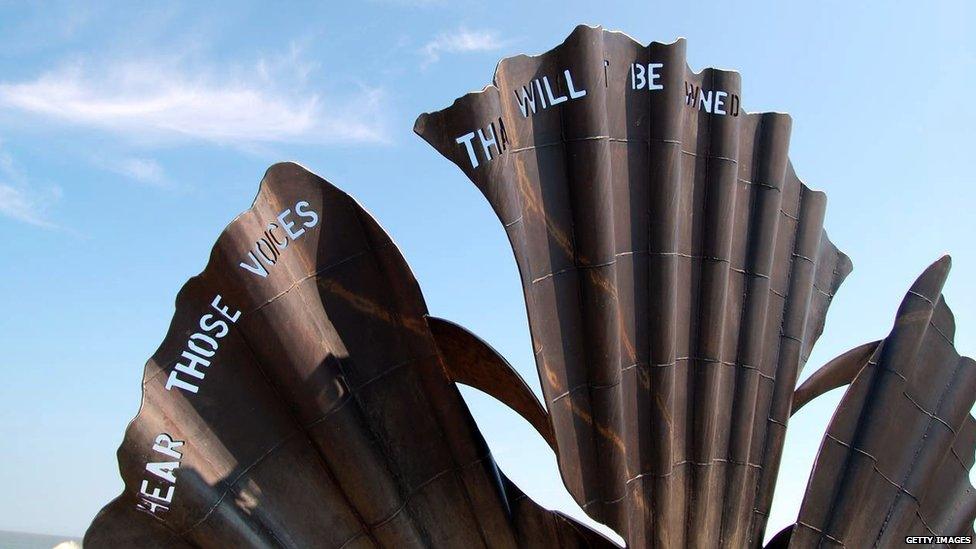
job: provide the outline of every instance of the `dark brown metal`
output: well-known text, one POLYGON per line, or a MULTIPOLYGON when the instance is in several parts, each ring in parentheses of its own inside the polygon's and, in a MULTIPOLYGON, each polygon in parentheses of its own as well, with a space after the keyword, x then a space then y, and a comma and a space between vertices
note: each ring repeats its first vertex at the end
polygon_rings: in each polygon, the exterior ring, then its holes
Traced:
POLYGON ((794 525, 790 525, 779 532, 765 545, 765 549, 787 549, 794 529, 794 525))
POLYGON ((506 58, 497 67, 493 85, 418 119, 414 130, 463 170, 486 196, 506 229, 519 266, 546 407, 500 355, 460 325, 428 316, 418 284, 390 238, 351 197, 295 164, 276 164, 266 174, 254 204, 219 236, 206 269, 181 289, 168 335, 145 368, 142 409, 129 426, 118 456, 126 491, 98 514, 84 540, 91 547, 616 547, 609 540, 561 514, 540 508, 499 471, 455 384, 462 383, 484 391, 520 413, 555 450, 565 485, 588 514, 616 529, 632 547, 759 547, 763 538, 789 416, 813 398, 850 382, 821 446, 796 524, 776 534, 767 547, 884 546, 900 544, 907 535, 973 535, 976 493, 968 478, 976 448, 976 365, 953 348, 954 318, 940 295, 950 266, 947 256, 930 267, 908 291, 888 338, 859 346, 834 359, 795 390, 796 380, 823 328, 827 307, 852 265, 823 232, 825 197, 800 183, 787 156, 791 120, 784 114, 747 114, 741 107, 739 74, 711 69, 695 74, 685 64, 684 43, 640 45, 625 35, 582 25, 560 46, 541 56, 506 58))
POLYGON ((953 345, 955 326, 952 314, 941 294, 951 264, 947 256, 933 264, 919 277, 901 303, 892 332, 883 340, 846 392, 823 439, 790 542, 789 547, 900 547, 908 536, 974 536, 973 523, 976 518, 976 489, 968 482, 976 448, 976 419, 969 413, 976 401, 976 362, 958 354, 953 345))
POLYGON ((428 324, 443 358, 443 363, 448 370, 448 377, 454 381, 480 390, 494 397, 511 408, 532 424, 555 452, 556 448, 555 439, 547 412, 518 373, 493 349, 479 338, 462 327, 446 320, 435 317, 428 317, 428 324))
MULTIPOLYGON (((420 289, 394 243, 351 197, 295 164, 278 164, 268 170, 252 208, 235 219, 218 238, 206 269, 182 287, 168 334, 145 368, 142 409, 129 426, 118 454, 125 492, 98 514, 86 536, 85 547, 613 547, 609 541, 562 515, 538 507, 499 472, 451 377, 469 382, 517 408, 542 430, 549 418, 516 374, 484 344, 475 349, 439 348, 431 331, 420 289), (489 365, 498 380, 479 379, 465 359, 489 365)), ((453 341, 470 335, 434 320, 440 339, 453 341)))
POLYGON ((791 119, 782 113, 747 114, 742 108, 738 73, 711 69, 695 74, 685 64, 685 41, 643 46, 623 34, 581 25, 558 47, 542 55, 509 57, 498 64, 492 85, 459 98, 448 109, 419 116, 414 130, 461 169, 487 197, 507 232, 520 270, 540 377, 554 429, 562 478, 573 497, 593 518, 611 526, 634 547, 748 547, 762 543, 797 376, 821 330, 831 298, 852 267, 847 257, 833 246, 822 229, 826 197, 799 182, 787 157, 791 119))
POLYGON ((850 384, 873 355, 881 340, 860 345, 835 358, 817 370, 798 387, 794 393, 791 415, 795 413, 813 399, 829 391, 850 384))

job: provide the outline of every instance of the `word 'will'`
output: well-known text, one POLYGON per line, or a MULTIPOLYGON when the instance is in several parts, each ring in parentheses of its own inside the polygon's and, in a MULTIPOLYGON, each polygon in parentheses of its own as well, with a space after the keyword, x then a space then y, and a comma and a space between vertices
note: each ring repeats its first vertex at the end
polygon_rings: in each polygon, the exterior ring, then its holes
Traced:
POLYGON ((576 90, 573 81, 570 70, 566 68, 563 72, 565 85, 568 95, 554 95, 548 76, 543 76, 541 79, 537 78, 513 91, 522 113, 525 118, 537 112, 537 103, 542 110, 568 101, 585 97, 588 92, 584 89, 576 90), (542 94, 545 89, 545 96, 542 94))
POLYGON ((203 380, 207 373, 198 367, 209 368, 212 360, 219 348, 219 340, 226 336, 230 330, 229 322, 235 324, 241 315, 240 311, 231 312, 230 307, 221 305, 221 296, 217 295, 211 303, 211 307, 220 316, 210 313, 203 314, 199 320, 200 331, 189 336, 185 349, 180 356, 182 360, 176 363, 167 380, 165 386, 166 390, 171 390, 175 387, 196 394, 199 390, 199 385, 189 379, 203 380))
POLYGON ((305 220, 301 225, 289 219, 292 209, 286 209, 279 214, 274 221, 270 222, 262 236, 255 243, 253 250, 248 253, 247 260, 240 263, 240 267, 263 278, 268 276, 268 269, 276 264, 283 250, 287 248, 289 241, 295 241, 306 232, 306 228, 312 228, 319 222, 318 214, 310 208, 309 202, 303 200, 296 203, 294 209, 295 215, 305 220), (284 236, 277 235, 275 231, 280 230, 284 232, 284 236))
POLYGON ((145 470, 156 478, 152 479, 156 486, 150 486, 150 480, 143 479, 138 497, 137 509, 155 515, 158 510, 168 511, 174 497, 176 480, 175 472, 179 468, 183 453, 178 450, 185 442, 176 440, 171 436, 163 432, 155 438, 152 450, 165 457, 162 461, 146 463, 145 470), (162 487, 158 486, 162 482, 162 487))

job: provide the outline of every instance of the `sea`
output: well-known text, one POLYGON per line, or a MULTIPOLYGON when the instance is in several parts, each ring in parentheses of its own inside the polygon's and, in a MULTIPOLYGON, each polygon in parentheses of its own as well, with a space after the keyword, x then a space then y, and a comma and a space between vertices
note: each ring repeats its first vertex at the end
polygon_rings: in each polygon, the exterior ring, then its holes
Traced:
POLYGON ((82 547, 80 538, 74 538, 69 536, 47 535, 4 531, 0 531, 0 549, 79 549, 82 547))

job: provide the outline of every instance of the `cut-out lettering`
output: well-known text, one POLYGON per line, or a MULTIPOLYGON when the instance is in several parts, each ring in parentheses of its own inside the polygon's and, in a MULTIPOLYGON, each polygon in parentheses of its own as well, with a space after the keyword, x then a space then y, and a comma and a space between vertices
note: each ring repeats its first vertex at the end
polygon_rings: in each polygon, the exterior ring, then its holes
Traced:
POLYGON ((146 464, 145 469, 149 476, 141 481, 140 487, 137 495, 138 501, 135 507, 141 511, 158 516, 160 512, 168 511, 175 495, 177 478, 176 473, 180 466, 183 454, 179 449, 184 445, 184 441, 175 440, 172 436, 166 433, 162 433, 155 438, 152 450, 164 456, 165 461, 151 461, 146 464))
MULTIPOLYGON (((205 379, 207 373, 219 349, 219 340, 226 336, 230 329, 229 325, 237 322, 241 314, 239 310, 233 310, 221 302, 222 297, 218 295, 211 301, 211 307, 216 313, 208 313, 201 316, 198 323, 200 331, 190 335, 179 359, 175 364, 166 381, 165 386, 167 390, 179 389, 183 391, 195 394, 200 390, 200 382, 205 379), (215 320, 219 316, 224 318, 215 320)), ((161 450, 154 447, 157 452, 161 450)))
MULTIPOLYGON (((506 151, 509 146, 509 140, 502 119, 498 118, 483 128, 479 128, 456 138, 456 143, 464 147, 472 168, 476 168, 484 162, 489 162, 506 151)), ((532 102, 527 101, 527 108, 534 108, 535 95, 533 91, 532 102)))
POLYGON ((651 91, 664 90, 664 85, 659 81, 662 77, 661 70, 663 71, 664 63, 633 63, 630 66, 630 75, 631 89, 636 90, 645 90, 651 91))
POLYGON ((739 115, 740 98, 737 94, 722 90, 706 90, 698 86, 686 81, 685 84, 685 104, 692 108, 702 110, 710 114, 731 116, 735 117, 739 115))
POLYGON ((311 209, 308 201, 298 201, 294 207, 294 211, 290 208, 286 209, 278 214, 274 221, 269 222, 265 231, 255 242, 253 247, 239 264, 242 269, 265 279, 270 273, 270 268, 276 265, 283 251, 287 248, 290 241, 296 240, 304 234, 307 228, 313 228, 318 222, 319 218, 317 213, 311 209))
MULTIPOLYGON (((574 82, 570 69, 565 69, 560 76, 561 80, 555 88, 548 75, 537 78, 513 90, 522 115, 526 118, 548 108, 573 100, 580 99, 586 96, 587 91, 574 82), (557 86, 562 83, 562 87, 557 86)), ((609 61, 605 60, 604 68, 606 72, 609 61)))

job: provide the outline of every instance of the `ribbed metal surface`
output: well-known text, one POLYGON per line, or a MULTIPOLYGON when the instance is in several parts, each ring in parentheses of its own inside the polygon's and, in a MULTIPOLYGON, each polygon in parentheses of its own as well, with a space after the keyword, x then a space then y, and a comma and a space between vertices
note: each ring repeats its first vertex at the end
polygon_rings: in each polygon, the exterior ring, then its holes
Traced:
POLYGON ((788 547, 881 547, 902 546, 906 536, 973 536, 973 522, 976 518, 976 491, 968 479, 976 448, 976 420, 969 413, 976 401, 976 362, 957 353, 953 344, 955 325, 953 315, 940 294, 951 266, 947 256, 929 267, 918 279, 901 303, 892 331, 871 356, 844 395, 823 440, 788 547))
POLYGON ((826 197, 799 182, 787 157, 791 120, 784 114, 746 114, 741 108, 739 74, 711 69, 694 74, 685 63, 685 41, 644 46, 622 34, 581 25, 560 46, 540 56, 506 58, 497 67, 492 86, 460 98, 447 109, 419 116, 414 130, 463 170, 485 195, 507 231, 520 270, 538 368, 557 441, 559 464, 566 487, 589 515, 617 530, 632 547, 747 547, 762 542, 797 375, 820 333, 831 298, 852 267, 849 260, 830 243, 822 228, 826 197))
MULTIPOLYGON (((118 455, 125 491, 96 517, 85 538, 86 547, 464 547, 613 546, 608 541, 561 515, 539 508, 500 474, 449 373, 471 370, 452 361, 478 359, 502 369, 508 366, 458 327, 447 327, 454 341, 466 340, 465 353, 439 348, 428 326, 425 306, 416 282, 395 245, 367 213, 347 195, 295 164, 278 164, 268 170, 252 208, 240 216, 219 236, 206 269, 183 287, 176 300, 176 311, 165 340, 146 366, 141 410, 128 428, 118 455)), ((547 423, 545 413, 515 378, 502 376, 506 381, 470 381, 510 401, 537 423, 547 423)))

